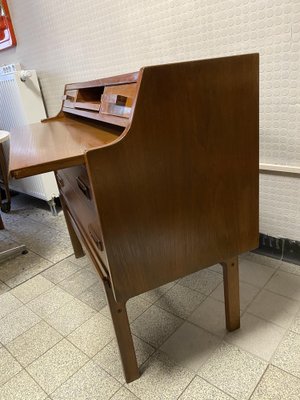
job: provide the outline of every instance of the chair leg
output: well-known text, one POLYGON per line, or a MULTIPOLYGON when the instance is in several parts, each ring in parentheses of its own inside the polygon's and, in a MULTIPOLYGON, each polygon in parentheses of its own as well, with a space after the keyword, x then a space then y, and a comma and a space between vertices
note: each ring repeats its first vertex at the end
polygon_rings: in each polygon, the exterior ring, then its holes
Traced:
POLYGON ((109 306, 115 331, 125 378, 127 383, 129 383, 139 378, 140 374, 137 363, 136 356, 131 333, 125 303, 116 303, 109 280, 104 279, 104 285, 109 306))
POLYGON ((228 331, 232 331, 238 329, 240 326, 240 311, 239 288, 239 278, 238 257, 234 257, 221 263, 223 268, 224 288, 225 307, 226 319, 226 327, 228 331))
POLYGON ((6 202, 9 203, 11 202, 11 199, 9 187, 9 182, 8 175, 7 164, 5 158, 5 154, 3 146, 3 143, 1 143, 0 146, 0 165, 2 178, 3 184, 4 189, 6 197, 6 202))

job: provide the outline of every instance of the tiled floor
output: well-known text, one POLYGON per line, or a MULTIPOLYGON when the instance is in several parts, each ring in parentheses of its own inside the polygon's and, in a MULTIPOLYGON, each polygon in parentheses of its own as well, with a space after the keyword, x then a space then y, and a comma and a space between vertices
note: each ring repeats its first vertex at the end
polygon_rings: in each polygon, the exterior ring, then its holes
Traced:
POLYGON ((37 400, 42 399, 63 400, 103 399, 122 400, 144 399, 263 400, 295 400, 300 398, 300 267, 248 254, 240 258, 241 302, 241 330, 227 334, 225 327, 221 268, 216 266, 132 299, 127 304, 138 361, 142 375, 140 379, 130 384, 125 383, 122 372, 108 308, 100 282, 87 258, 74 259, 62 212, 56 217, 51 216, 46 204, 22 195, 13 198, 13 211, 4 217, 6 231, 0 231, 0 251, 18 243, 26 244, 30 252, 0 265, 0 400, 37 400))

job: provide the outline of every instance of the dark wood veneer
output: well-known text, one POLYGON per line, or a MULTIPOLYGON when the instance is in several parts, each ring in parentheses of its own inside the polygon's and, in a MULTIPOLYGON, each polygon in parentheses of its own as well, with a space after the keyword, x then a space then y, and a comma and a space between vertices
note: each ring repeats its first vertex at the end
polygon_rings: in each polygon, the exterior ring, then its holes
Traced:
POLYGON ((63 207, 75 254, 77 258, 86 252, 91 258, 104 284, 120 350, 126 381, 130 382, 139 376, 125 305, 129 298, 217 263, 221 263, 224 271, 226 326, 229 331, 239 327, 239 312, 238 255, 258 246, 258 65, 259 59, 257 54, 239 56, 147 67, 136 73, 93 81, 66 85, 62 108, 57 117, 12 132, 10 172, 17 178, 55 169, 63 207), (119 117, 112 114, 120 111, 119 117), (115 102, 119 107, 110 106, 115 102))

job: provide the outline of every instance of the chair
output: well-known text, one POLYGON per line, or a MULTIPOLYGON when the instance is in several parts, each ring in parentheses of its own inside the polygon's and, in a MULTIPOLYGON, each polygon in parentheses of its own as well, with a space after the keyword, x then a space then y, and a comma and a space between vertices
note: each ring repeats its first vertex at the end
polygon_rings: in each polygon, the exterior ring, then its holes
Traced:
MULTIPOLYGON (((9 139, 9 132, 0 130, 0 174, 2 178, 2 182, 6 193, 6 203, 3 204, 2 203, 1 194, 0 197, 0 202, 1 210, 9 211, 10 207, 10 197, 8 183, 8 173, 4 150, 3 143, 9 139), (3 210, 4 204, 6 205, 3 210)), ((10 249, 0 252, 0 262, 4 261, 8 258, 16 256, 20 254, 27 254, 26 245, 21 245, 10 249)), ((5 229, 1 214, 0 215, 0 230, 5 229)))

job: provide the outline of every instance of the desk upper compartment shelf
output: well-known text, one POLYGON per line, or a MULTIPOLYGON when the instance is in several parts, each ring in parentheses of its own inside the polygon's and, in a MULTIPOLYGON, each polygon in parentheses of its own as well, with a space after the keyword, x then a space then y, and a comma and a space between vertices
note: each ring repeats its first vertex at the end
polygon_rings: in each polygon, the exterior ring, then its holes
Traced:
POLYGON ((92 81, 87 84, 86 82, 66 85, 63 100, 62 111, 66 113, 73 114, 119 126, 126 127, 133 111, 137 90, 137 73, 133 73, 117 77, 100 80, 92 81))

